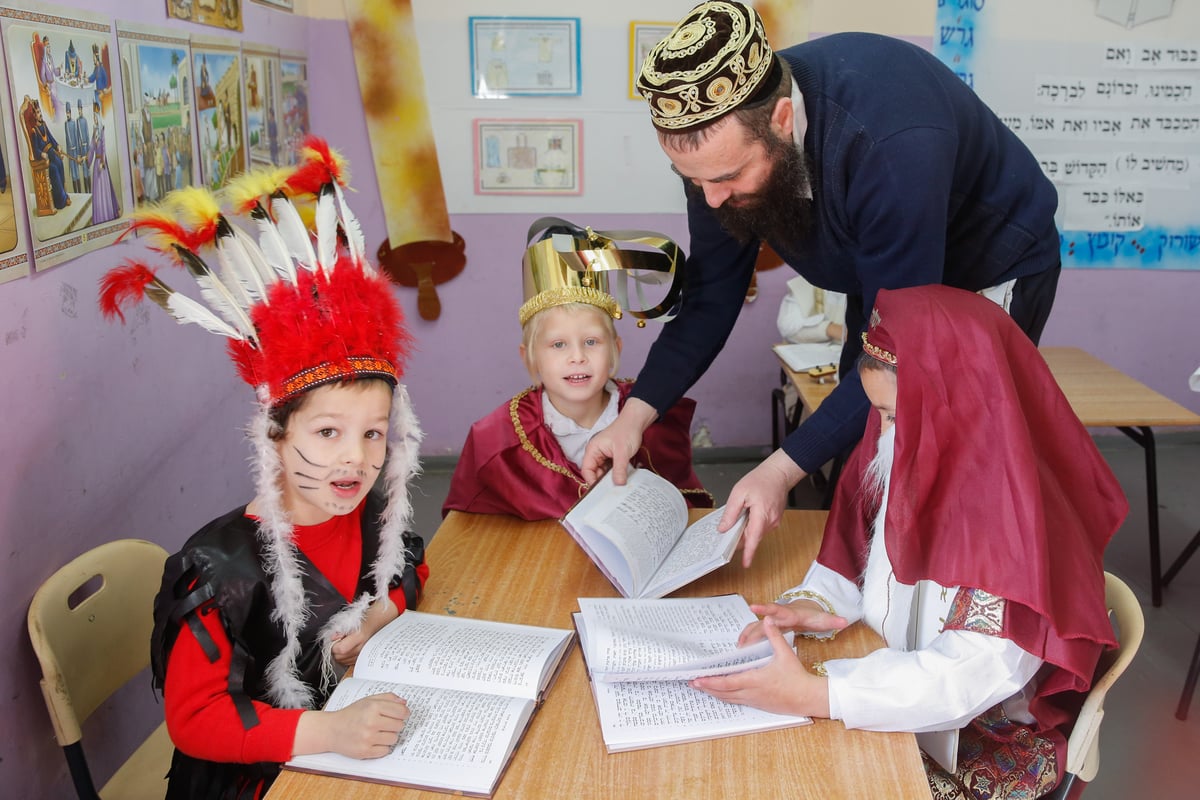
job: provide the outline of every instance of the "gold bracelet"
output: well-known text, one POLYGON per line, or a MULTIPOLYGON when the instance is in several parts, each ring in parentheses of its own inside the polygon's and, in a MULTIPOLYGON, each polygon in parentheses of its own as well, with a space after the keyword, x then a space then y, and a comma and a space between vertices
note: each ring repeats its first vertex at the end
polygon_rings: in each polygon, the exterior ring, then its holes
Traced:
MULTIPOLYGON (((794 590, 782 594, 779 599, 787 601, 806 599, 816 603, 827 613, 831 615, 836 615, 831 603, 823 596, 818 593, 808 590, 794 590)), ((804 638, 825 642, 832 641, 840 631, 834 630, 820 633, 808 632, 800 632, 798 635, 804 638)))

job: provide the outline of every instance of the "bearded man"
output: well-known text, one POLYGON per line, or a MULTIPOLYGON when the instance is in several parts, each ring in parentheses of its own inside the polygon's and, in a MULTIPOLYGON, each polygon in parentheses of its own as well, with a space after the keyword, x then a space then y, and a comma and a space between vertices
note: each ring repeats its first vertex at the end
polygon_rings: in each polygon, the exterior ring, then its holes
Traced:
POLYGON ((898 39, 859 33, 830 35, 773 53, 755 10, 739 3, 718 1, 698 4, 645 59, 638 80, 662 147, 685 186, 691 239, 682 312, 660 334, 617 421, 591 441, 582 465, 585 478, 594 482, 610 463, 619 485, 644 430, 706 371, 732 331, 751 280, 760 243, 766 242, 812 285, 847 294, 846 335, 837 389, 781 446, 732 488, 720 528, 726 531, 745 508, 749 510, 743 561, 748 566, 761 537, 779 522, 789 488, 853 446, 861 436, 869 405, 853 368, 878 290, 938 283, 984 293, 999 302, 1033 341, 1038 341, 1053 302, 1061 263, 1054 217, 1058 195, 1031 153, 953 72, 926 51, 898 39))

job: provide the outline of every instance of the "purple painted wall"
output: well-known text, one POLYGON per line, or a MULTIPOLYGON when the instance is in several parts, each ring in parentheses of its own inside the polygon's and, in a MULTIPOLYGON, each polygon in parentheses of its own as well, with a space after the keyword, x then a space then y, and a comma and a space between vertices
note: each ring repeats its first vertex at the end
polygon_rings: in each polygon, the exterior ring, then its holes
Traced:
MULTIPOLYGON (((0 470, 0 545, 4 563, 0 593, 0 784, 20 797, 68 797, 66 771, 46 717, 25 625, 26 608, 36 586, 59 565, 106 539, 129 536, 151 539, 172 550, 205 521, 248 499, 247 446, 239 433, 251 413, 251 392, 238 381, 214 337, 175 325, 154 308, 137 311, 125 329, 102 321, 94 305, 97 280, 123 254, 105 249, 28 279, 0 286, 0 358, 6 397, 0 428, 6 458, 0 470)), ((417 317, 415 290, 397 289, 418 343, 406 377, 426 434, 426 455, 456 453, 469 424, 528 383, 518 357, 519 261, 532 215, 460 215, 451 222, 468 243, 468 269, 440 290, 444 313, 435 323, 417 317)), ((1200 396, 1187 391, 1186 377, 1200 362, 1193 310, 1200 292, 1200 272, 1074 272, 1064 275, 1044 343, 1078 345, 1195 411, 1200 411, 1200 396)), ((305 20, 245 2, 246 40, 309 51, 314 128, 347 154, 355 174, 353 200, 372 251, 385 236, 348 34, 342 22, 305 20)), ((758 446, 769 443, 768 395, 778 373, 768 346, 775 338, 774 318, 788 273, 782 269, 760 275, 759 300, 747 306, 726 350, 690 394, 698 400, 697 423, 707 424, 718 447, 758 446)), ((96 720, 116 732, 100 744, 116 746, 156 725, 147 683, 127 693, 143 710, 96 720)), ((612 213, 585 220, 596 228, 635 227, 661 230, 686 245, 686 224, 680 215, 631 216, 612 213)), ((162 0, 92 0, 87 6, 126 19, 163 25, 162 0)), ((621 322, 626 345, 621 374, 634 376, 656 331, 621 322)), ((99 749, 91 754, 97 773, 106 775, 113 758, 99 749)), ((216 30, 173 22, 179 28, 210 35, 216 30)))

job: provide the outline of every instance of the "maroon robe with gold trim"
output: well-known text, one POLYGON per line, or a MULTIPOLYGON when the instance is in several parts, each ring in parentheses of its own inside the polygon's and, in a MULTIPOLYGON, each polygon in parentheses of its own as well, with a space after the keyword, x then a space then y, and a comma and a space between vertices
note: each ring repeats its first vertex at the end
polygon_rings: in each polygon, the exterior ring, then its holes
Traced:
MULTIPOLYGON (((529 520, 561 518, 579 499, 588 487, 579 470, 569 462, 543 416, 541 387, 526 390, 472 425, 453 476, 442 514, 455 510, 479 513, 510 514, 529 520)), ((648 468, 665 478, 681 490, 690 507, 711 508, 713 497, 703 488, 693 468, 690 428, 696 402, 684 397, 644 432, 640 449, 631 461, 632 466, 648 468)), ((633 386, 632 381, 616 381, 622 407, 633 386)))

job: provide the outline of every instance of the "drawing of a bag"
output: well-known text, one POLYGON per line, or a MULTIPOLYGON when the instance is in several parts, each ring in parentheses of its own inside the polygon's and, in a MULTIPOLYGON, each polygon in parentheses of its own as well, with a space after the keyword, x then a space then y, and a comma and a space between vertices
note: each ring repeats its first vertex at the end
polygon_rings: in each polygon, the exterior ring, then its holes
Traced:
POLYGON ((536 148, 527 145, 527 134, 517 134, 516 139, 516 145, 507 149, 507 162, 510 169, 535 169, 537 164, 536 148))

